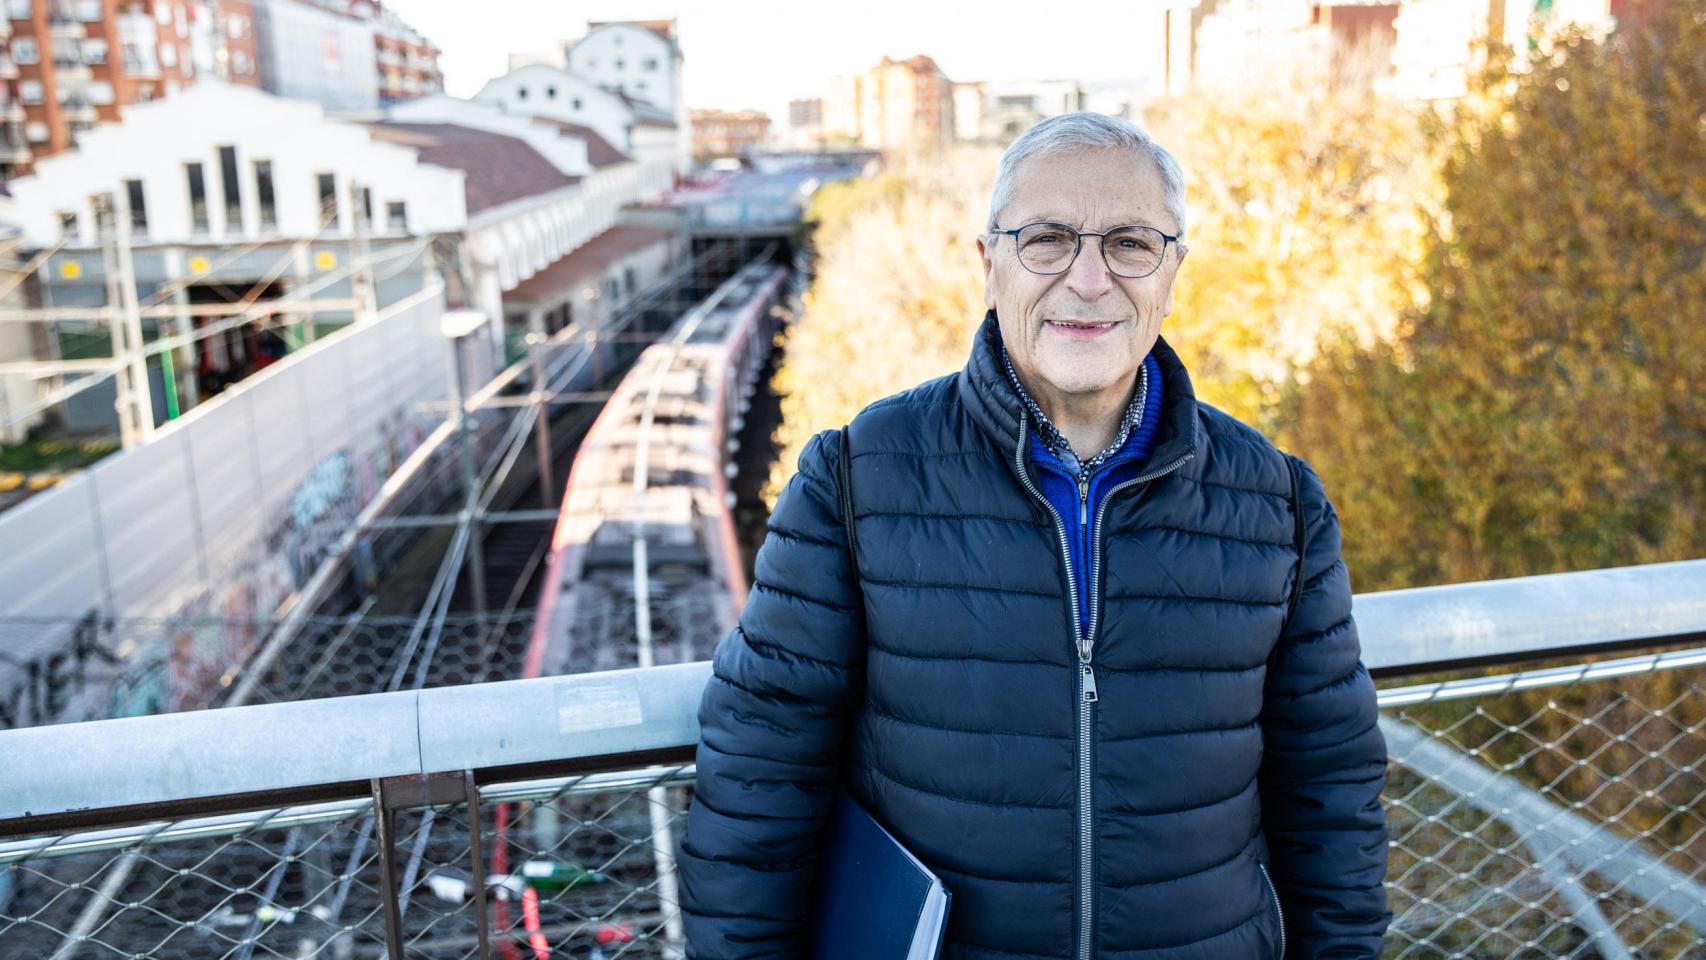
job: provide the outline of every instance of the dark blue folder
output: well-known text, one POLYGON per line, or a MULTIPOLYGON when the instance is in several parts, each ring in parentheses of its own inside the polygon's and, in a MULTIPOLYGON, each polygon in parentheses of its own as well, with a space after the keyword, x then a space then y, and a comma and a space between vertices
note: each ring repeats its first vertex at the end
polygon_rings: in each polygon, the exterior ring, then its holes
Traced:
POLYGON ((934 960, 939 954, 945 931, 950 894, 940 880, 844 790, 838 796, 826 826, 808 938, 810 960, 934 960))

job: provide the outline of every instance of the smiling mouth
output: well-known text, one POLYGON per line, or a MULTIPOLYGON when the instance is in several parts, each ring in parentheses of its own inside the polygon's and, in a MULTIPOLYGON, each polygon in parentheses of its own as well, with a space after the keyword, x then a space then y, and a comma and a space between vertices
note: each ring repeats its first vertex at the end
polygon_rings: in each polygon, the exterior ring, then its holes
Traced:
POLYGON ((1061 333, 1078 338, 1085 338, 1085 336, 1100 336, 1125 321, 1043 321, 1048 326, 1054 327, 1061 333))
POLYGON ((1120 320, 1098 321, 1052 320, 1046 320, 1047 324, 1067 329, 1090 330, 1099 330, 1106 329, 1119 324, 1120 320))

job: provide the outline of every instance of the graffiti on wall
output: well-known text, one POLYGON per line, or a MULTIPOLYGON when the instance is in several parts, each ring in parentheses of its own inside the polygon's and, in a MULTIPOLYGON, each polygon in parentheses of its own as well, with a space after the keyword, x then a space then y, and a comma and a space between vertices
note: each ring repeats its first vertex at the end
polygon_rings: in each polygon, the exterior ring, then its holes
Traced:
POLYGON ((37 725, 55 720, 93 684, 110 680, 114 671, 106 669, 120 664, 121 659, 101 641, 101 627, 96 611, 92 610, 75 624, 59 647, 24 659, 0 652, 0 663, 10 668, 9 686, 0 689, 0 729, 37 725))

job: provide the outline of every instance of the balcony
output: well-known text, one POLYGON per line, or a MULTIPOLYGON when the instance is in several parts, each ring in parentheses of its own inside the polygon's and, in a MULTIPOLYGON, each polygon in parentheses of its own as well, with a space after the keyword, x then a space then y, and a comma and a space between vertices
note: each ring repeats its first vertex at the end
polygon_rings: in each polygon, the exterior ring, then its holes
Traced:
MULTIPOLYGON (((493 946, 582 943, 603 929, 636 956, 679 956, 682 939, 672 858, 690 801, 699 698, 711 665, 701 662, 0 732, 10 783, 0 797, 0 838, 0 863, 18 879, 0 886, 0 956, 45 956, 96 931, 107 956, 199 955, 241 943, 257 955, 334 956, 486 956, 493 946), (631 705, 629 723, 573 704, 631 705)), ((1689 957, 1706 948, 1706 647, 1629 655, 1706 637, 1706 560, 1364 595, 1355 600, 1366 662, 1382 681, 1380 724, 1392 754, 1385 803, 1390 837, 1388 957, 1689 957), (1448 669, 1471 675, 1447 680, 1418 677, 1448 669)), ((309 696, 316 677, 359 685, 390 675, 390 665, 350 658, 378 646, 338 621, 327 623, 326 660, 279 677, 275 697, 309 696)), ((431 639, 446 664, 480 662, 492 636, 467 626, 431 639)), ((454 671, 435 682, 469 683, 454 671)))
POLYGON ((56 58, 54 62, 54 68, 57 80, 62 83, 87 81, 93 78, 92 70, 89 64, 80 59, 56 58))
POLYGON ((0 105, 0 119, 21 124, 27 120, 27 113, 23 105, 14 99, 0 105))
POLYGON ((85 25, 70 14, 69 10, 63 10, 56 6, 50 9, 48 19, 49 35, 55 39, 80 40, 86 36, 85 25))
POLYGON ((161 71, 157 60, 151 56, 139 56, 127 51, 122 58, 124 74, 134 79, 157 80, 161 78, 161 71))
POLYGON ((20 75, 18 67, 9 56, 0 53, 0 79, 17 79, 20 75))
POLYGON ((33 157, 33 153, 20 132, 14 128, 5 136, 0 138, 0 163, 20 164, 29 162, 33 157))
POLYGON ((98 109, 85 98, 77 97, 68 100, 60 105, 61 119, 67 123, 92 124, 99 121, 98 109))

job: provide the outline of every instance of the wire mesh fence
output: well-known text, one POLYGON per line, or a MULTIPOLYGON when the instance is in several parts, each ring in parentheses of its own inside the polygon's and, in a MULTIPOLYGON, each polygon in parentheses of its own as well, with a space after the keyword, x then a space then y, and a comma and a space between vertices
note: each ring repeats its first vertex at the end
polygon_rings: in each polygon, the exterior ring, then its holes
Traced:
MULTIPOLYGON (((1390 838, 1388 958, 1690 958, 1706 956, 1706 661, 1705 650, 1443 684, 1416 685, 1382 690, 1382 722, 1393 757, 1385 799, 1390 838)), ((116 958, 385 957, 385 893, 371 799, 0 843, 0 956, 116 958)), ((478 814, 483 863, 471 863, 468 808, 455 803, 398 812, 392 866, 403 949, 408 957, 480 957, 475 887, 483 882, 492 955, 507 960, 681 956, 672 859, 692 792, 690 765, 481 787, 478 814)))

